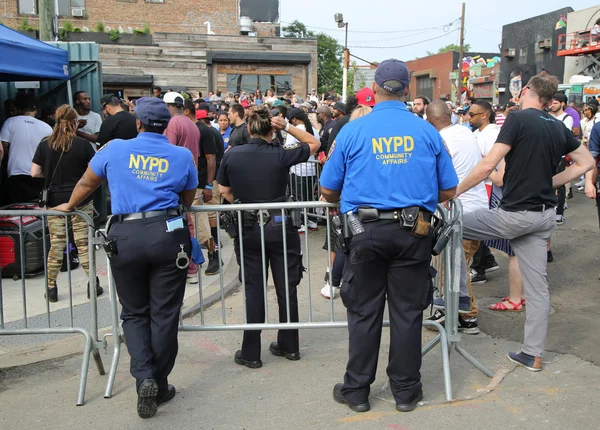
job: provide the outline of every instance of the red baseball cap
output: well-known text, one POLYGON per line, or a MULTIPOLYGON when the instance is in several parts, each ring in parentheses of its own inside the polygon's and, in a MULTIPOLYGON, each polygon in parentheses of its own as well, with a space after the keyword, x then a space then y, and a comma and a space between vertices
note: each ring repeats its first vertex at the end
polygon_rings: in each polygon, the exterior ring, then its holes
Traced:
POLYGON ((367 106, 371 107, 375 106, 375 100, 373 91, 369 88, 365 87, 356 93, 356 97, 359 105, 367 106))
POLYGON ((196 113, 196 119, 199 119, 197 120, 208 118, 208 113, 204 110, 197 110, 196 113))

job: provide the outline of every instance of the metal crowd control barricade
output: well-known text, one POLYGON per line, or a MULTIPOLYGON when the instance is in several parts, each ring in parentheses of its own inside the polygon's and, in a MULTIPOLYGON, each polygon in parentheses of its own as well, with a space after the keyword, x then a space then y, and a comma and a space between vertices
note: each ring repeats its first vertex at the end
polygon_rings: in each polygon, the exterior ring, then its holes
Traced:
POLYGON ((90 357, 92 354, 100 376, 105 374, 99 350, 106 347, 106 343, 98 339, 96 275, 96 267, 94 243, 94 227, 93 220, 85 213, 77 211, 67 214, 58 211, 37 209, 29 210, 0 210, 0 217, 19 217, 18 225, 19 255, 21 270, 20 277, 22 305, 22 318, 13 322, 5 323, 5 305, 2 279, 0 275, 0 336, 45 335, 68 334, 80 334, 85 337, 85 341, 77 402, 78 406, 83 405, 84 401, 90 357), (70 241, 69 228, 69 218, 76 216, 81 217, 88 225, 89 267, 90 300, 89 307, 89 328, 75 323, 70 259, 67 254, 67 269, 69 297, 69 325, 65 327, 52 327, 52 314, 59 311, 51 311, 48 295, 48 272, 47 257, 50 245, 46 239, 48 216, 55 216, 64 218, 65 231, 67 248, 70 241), (36 291, 35 294, 41 296, 45 293, 45 307, 46 323, 43 328, 28 320, 33 317, 28 316, 26 278, 26 261, 27 263, 25 236, 23 225, 23 217, 36 217, 41 219, 42 225, 42 237, 44 273, 44 290, 36 291), (16 327, 16 323, 22 321, 22 327, 16 327))
MULTIPOLYGON (((260 227, 265 315, 265 323, 248 323, 245 306, 246 301, 245 292, 246 275, 243 263, 239 269, 240 287, 243 304, 243 321, 228 321, 222 261, 219 261, 220 275, 219 273, 220 299, 213 304, 220 307, 220 321, 212 323, 207 320, 202 279, 199 272, 198 292, 200 325, 188 325, 180 318, 180 332, 253 330, 347 328, 346 318, 335 314, 336 300, 329 300, 329 315, 319 319, 313 311, 312 296, 314 289, 311 280, 311 261, 315 258, 327 258, 329 272, 331 273, 331 252, 336 250, 332 249, 331 218, 329 211, 338 205, 321 202, 289 202, 285 203, 243 204, 204 206, 195 206, 189 209, 193 213, 217 211, 217 228, 219 237, 214 239, 217 243, 221 243, 220 212, 234 212, 238 218, 239 248, 239 261, 244 262, 244 246, 242 234, 242 216, 244 210, 258 211, 258 222, 260 227), (283 241, 285 272, 286 322, 273 322, 268 307, 268 290, 265 241, 264 224, 268 216, 284 216, 292 209, 301 209, 305 226, 311 214, 310 210, 323 208, 326 225, 326 255, 312 256, 309 244, 312 233, 301 237, 304 266, 308 274, 298 286, 298 296, 306 297, 305 305, 299 307, 299 322, 290 322, 289 277, 287 259, 288 245, 284 234, 283 241)), ((439 343, 441 350, 446 399, 452 401, 452 393, 449 357, 451 348, 456 350, 487 375, 492 376, 491 372, 473 358, 459 345, 460 337, 457 330, 458 324, 458 297, 460 273, 457 269, 460 264, 460 252, 462 252, 461 225, 459 220, 456 225, 451 241, 435 264, 440 271, 436 279, 439 285, 442 279, 446 286, 448 305, 445 329, 440 323, 424 320, 422 325, 434 328, 438 331, 437 337, 422 348, 422 355, 428 354, 439 343)), ((115 348, 105 398, 111 396, 120 354, 120 343, 122 339, 119 329, 115 289, 109 270, 109 284, 113 313, 113 337, 115 341, 115 348)), ((461 208, 459 203, 449 211, 442 206, 438 206, 438 214, 445 222, 461 216, 461 208)), ((389 327, 389 321, 383 321, 384 327, 389 327)), ((316 240, 324 240, 319 236, 316 240)))
MULTIPOLYGON (((451 351, 455 350, 474 366, 490 378, 494 376, 493 372, 470 354, 460 345, 461 335, 458 330, 458 308, 460 293, 460 280, 461 270, 467 270, 466 266, 461 268, 462 262, 461 254, 464 253, 462 235, 462 205, 459 199, 454 199, 448 203, 450 209, 446 209, 443 205, 438 205, 437 215, 445 222, 454 222, 452 237, 442 254, 432 259, 432 264, 438 273, 435 280, 438 292, 444 290, 445 316, 444 328, 436 326, 440 334, 423 347, 422 354, 424 355, 431 351, 437 344, 441 344, 444 370, 446 397, 448 401, 453 400, 449 374, 449 356, 451 351), (447 346, 443 345, 447 342, 447 346)), ((424 325, 430 325, 430 321, 424 321, 424 325)))

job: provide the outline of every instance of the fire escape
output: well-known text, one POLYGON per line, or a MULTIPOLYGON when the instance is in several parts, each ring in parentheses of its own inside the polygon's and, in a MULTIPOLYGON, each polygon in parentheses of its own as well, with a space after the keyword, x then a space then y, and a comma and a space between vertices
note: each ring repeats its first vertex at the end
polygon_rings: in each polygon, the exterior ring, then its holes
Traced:
POLYGON ((558 51, 556 55, 566 57, 582 57, 584 66, 578 73, 580 75, 589 76, 593 79, 600 79, 600 34, 593 36, 591 30, 584 31, 560 35, 558 36, 558 51))

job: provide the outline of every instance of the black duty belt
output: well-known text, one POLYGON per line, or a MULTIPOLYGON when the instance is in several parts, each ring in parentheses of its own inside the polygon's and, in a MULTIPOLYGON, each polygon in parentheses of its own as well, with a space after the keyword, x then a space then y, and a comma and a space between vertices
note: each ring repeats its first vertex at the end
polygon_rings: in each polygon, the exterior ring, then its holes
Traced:
POLYGON ((149 219, 157 217, 166 216, 177 216, 181 215, 180 209, 175 208, 170 209, 159 210, 118 215, 115 216, 118 222, 149 219))
MULTIPOLYGON (((402 209, 398 209, 398 210, 389 211, 385 211, 379 210, 378 213, 378 219, 383 220, 399 220, 401 216, 400 214, 401 214, 402 209)), ((427 222, 431 222, 432 216, 432 214, 428 212, 423 211, 419 211, 423 214, 423 219, 427 222)))

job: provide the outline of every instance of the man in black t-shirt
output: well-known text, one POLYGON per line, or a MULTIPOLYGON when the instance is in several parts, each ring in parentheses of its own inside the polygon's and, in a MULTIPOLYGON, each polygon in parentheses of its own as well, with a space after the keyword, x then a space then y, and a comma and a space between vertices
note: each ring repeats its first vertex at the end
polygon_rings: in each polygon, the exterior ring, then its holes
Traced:
POLYGON ((247 125, 245 121, 245 109, 239 104, 233 104, 229 109, 229 118, 233 129, 230 135, 229 148, 246 144, 250 138, 247 125))
POLYGON ((463 218, 465 239, 476 240, 503 238, 509 239, 519 262, 527 303, 524 343, 521 351, 507 355, 510 360, 532 371, 542 371, 542 358, 546 340, 550 309, 549 290, 546 276, 547 254, 547 245, 556 226, 555 209, 557 201, 554 189, 579 177, 594 167, 594 160, 589 152, 560 121, 545 112, 558 88, 558 78, 542 73, 533 77, 523 89, 520 99, 521 110, 508 116, 491 151, 473 170, 457 188, 457 196, 467 191, 490 175, 504 157, 506 166, 503 178, 503 196, 499 208, 495 210, 480 210, 465 214, 463 218), (572 166, 557 175, 557 167, 562 156, 567 155, 575 162, 572 166))
POLYGON ((101 98, 102 107, 107 117, 101 126, 96 142, 97 146, 101 147, 113 139, 122 139, 126 140, 135 138, 138 134, 136 124, 136 117, 130 113, 123 110, 121 104, 121 100, 113 94, 107 94, 101 98))
MULTIPOLYGON (((198 165, 198 190, 193 205, 198 206, 209 203, 213 198, 213 185, 216 173, 216 145, 213 134, 210 127, 197 118, 200 116, 207 117, 205 109, 196 111, 194 104, 191 100, 187 99, 184 102, 184 114, 194 122, 198 128, 200 133, 198 165)), ((200 243, 204 243, 208 251, 209 261, 205 274, 212 275, 219 273, 218 249, 216 248, 214 239, 218 236, 211 231, 209 218, 207 212, 200 212, 196 214, 198 230, 197 238, 200 243)))

